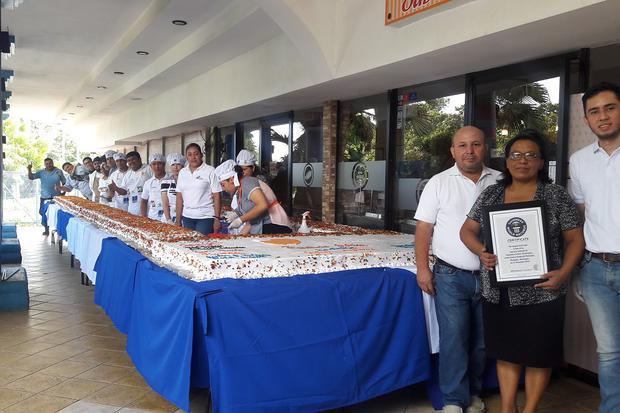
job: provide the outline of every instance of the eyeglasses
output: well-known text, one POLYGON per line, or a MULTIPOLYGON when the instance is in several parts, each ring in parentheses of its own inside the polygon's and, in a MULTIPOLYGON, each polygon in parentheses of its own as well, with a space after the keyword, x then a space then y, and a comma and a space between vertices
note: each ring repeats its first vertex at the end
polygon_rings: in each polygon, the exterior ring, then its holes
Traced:
POLYGON ((541 153, 533 152, 528 152, 524 153, 518 152, 511 152, 509 155, 509 159, 517 161, 523 159, 524 157, 526 161, 536 160, 534 159, 542 158, 542 154, 541 153))

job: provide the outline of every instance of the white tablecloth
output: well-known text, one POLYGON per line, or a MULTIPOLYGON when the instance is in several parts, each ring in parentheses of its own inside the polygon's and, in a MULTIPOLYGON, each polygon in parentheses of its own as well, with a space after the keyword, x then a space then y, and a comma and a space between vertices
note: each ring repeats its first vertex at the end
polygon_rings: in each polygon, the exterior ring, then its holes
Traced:
POLYGON ((69 251, 79 260, 81 267, 81 271, 88 276, 89 280, 94 284, 96 283, 96 274, 94 267, 102 247, 102 240, 113 237, 109 233, 102 231, 93 225, 78 218, 71 218, 68 223, 67 228, 67 243, 69 251))
POLYGON ((53 203, 48 206, 46 213, 46 214, 48 225, 50 229, 54 230, 56 229, 57 219, 57 213, 59 209, 60 209, 58 205, 54 203, 53 203))

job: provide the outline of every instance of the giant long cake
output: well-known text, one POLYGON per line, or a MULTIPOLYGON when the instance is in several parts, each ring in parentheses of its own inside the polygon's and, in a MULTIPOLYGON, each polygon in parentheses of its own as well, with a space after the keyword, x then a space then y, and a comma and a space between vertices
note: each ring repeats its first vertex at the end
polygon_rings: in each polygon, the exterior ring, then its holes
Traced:
POLYGON ((75 197, 57 197, 56 201, 61 208, 95 225, 128 243, 159 264, 175 271, 185 278, 198 281, 226 278, 256 278, 286 276, 375 267, 410 267, 416 265, 412 236, 388 231, 367 230, 361 228, 323 223, 313 224, 316 231, 308 234, 248 236, 233 236, 218 234, 206 236, 191 230, 132 215, 120 210, 75 197))

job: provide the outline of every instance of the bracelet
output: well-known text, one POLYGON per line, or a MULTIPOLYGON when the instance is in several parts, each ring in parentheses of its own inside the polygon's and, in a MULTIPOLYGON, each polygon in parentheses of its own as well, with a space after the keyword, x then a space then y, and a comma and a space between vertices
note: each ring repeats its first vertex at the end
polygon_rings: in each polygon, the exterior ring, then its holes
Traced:
POLYGON ((221 220, 220 216, 215 216, 215 215, 212 217, 219 220, 220 218, 221 220))

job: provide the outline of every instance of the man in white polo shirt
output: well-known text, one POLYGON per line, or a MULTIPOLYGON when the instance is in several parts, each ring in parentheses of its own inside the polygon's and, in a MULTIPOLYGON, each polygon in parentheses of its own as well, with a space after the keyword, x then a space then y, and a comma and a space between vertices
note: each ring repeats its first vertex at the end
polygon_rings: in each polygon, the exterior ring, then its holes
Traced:
POLYGON ((620 215, 618 211, 620 204, 620 86, 609 83, 602 83, 587 89, 582 99, 586 122, 598 140, 574 153, 570 159, 570 174, 569 189, 578 208, 585 215, 584 232, 586 248, 581 271, 577 279, 577 289, 586 303, 596 339, 599 362, 598 374, 601 396, 600 413, 620 413, 620 215))
POLYGON ((176 225, 196 230, 204 234, 217 233, 220 228, 221 194, 222 189, 215 173, 215 169, 203 162, 203 155, 199 145, 192 143, 186 147, 187 165, 179 173, 176 189, 177 194, 176 201, 176 225))
POLYGON ((500 173, 483 165, 486 147, 484 133, 478 128, 466 126, 456 132, 452 140, 451 153, 455 161, 455 166, 432 177, 425 186, 415 216, 416 221, 415 246, 418 284, 422 290, 434 296, 440 336, 439 383, 443 396, 444 412, 461 413, 465 408, 467 413, 480 413, 485 411, 485 405, 479 397, 485 361, 479 270, 480 266, 479 258, 468 250, 460 240, 459 232, 467 214, 480 193, 488 186, 496 183, 500 173), (429 264, 429 251, 431 239, 436 262, 431 272, 429 264))
POLYGON ((132 151, 126 154, 127 163, 129 170, 123 179, 122 183, 118 186, 117 191, 120 195, 124 195, 128 197, 128 212, 134 215, 140 215, 141 211, 141 197, 145 182, 153 175, 148 165, 143 165, 140 154, 136 151, 132 151))
POLYGON ((119 209, 126 211, 128 210, 129 198, 125 190, 121 188, 125 177, 129 170, 127 164, 127 159, 125 154, 116 152, 112 155, 117 169, 110 173, 109 193, 113 195, 113 206, 119 209))
POLYGON ((162 203, 162 194, 161 189, 162 181, 170 176, 166 175, 165 166, 165 159, 163 155, 158 153, 156 153, 149 156, 149 163, 153 176, 144 183, 144 187, 141 196, 141 215, 160 222, 164 214, 162 203))

